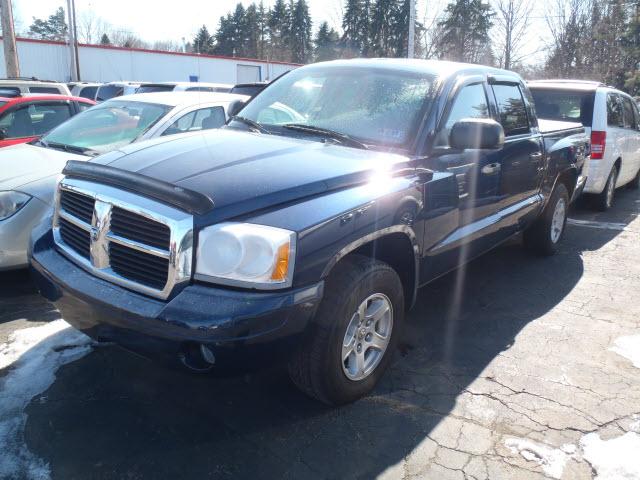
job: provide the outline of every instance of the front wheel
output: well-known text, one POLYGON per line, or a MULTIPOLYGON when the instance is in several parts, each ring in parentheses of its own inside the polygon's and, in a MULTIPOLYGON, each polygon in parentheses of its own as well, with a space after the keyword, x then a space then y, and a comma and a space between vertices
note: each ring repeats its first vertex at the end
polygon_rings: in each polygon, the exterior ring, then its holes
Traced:
POLYGON ((562 184, 558 184, 555 188, 548 203, 541 216, 535 223, 524 232, 524 242, 526 247, 530 250, 538 254, 548 256, 556 253, 560 242, 564 234, 567 220, 569 204, 569 198, 567 188, 562 184))
POLYGON ((290 377, 297 387, 310 396, 330 405, 338 405, 354 401, 370 392, 382 376, 390 361, 398 340, 404 317, 404 296, 402 284, 397 273, 387 264, 364 256, 354 255, 345 258, 336 266, 326 282, 325 295, 307 335, 289 364, 290 377))

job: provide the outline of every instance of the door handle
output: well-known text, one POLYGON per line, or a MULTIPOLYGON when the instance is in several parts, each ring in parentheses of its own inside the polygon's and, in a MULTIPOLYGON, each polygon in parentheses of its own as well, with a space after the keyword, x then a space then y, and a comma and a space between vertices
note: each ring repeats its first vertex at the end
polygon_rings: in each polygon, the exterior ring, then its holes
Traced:
POLYGON ((538 160, 542 158, 543 156, 544 155, 540 152, 538 152, 530 154, 530 159, 533 160, 538 160))
POLYGON ((486 175, 492 175, 498 173, 501 169, 501 165, 498 163, 491 163, 482 167, 481 172, 486 175))

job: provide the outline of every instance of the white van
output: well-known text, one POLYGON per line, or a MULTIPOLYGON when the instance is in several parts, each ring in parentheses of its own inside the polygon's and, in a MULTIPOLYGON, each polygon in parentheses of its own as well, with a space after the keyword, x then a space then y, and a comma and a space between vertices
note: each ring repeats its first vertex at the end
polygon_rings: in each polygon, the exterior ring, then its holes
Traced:
POLYGON ((606 210, 612 206, 616 189, 626 185, 635 189, 640 188, 640 115, 637 104, 632 97, 621 91, 597 82, 570 80, 542 80, 527 82, 534 98, 536 112, 539 118, 566 121, 581 122, 591 137, 591 157, 584 192, 592 195, 596 207, 601 210, 606 210))

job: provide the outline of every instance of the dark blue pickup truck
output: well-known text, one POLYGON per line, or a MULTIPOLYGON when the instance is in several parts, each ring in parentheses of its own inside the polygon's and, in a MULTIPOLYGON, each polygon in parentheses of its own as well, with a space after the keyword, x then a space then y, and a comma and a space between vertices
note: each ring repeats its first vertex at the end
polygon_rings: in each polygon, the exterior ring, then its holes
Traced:
POLYGON ((589 153, 589 141, 580 125, 538 122, 528 89, 516 74, 486 67, 442 62, 376 59, 320 63, 299 68, 278 79, 253 99, 222 130, 173 136, 122 148, 86 163, 69 162, 60 183, 52 223, 43 224, 32 233, 31 266, 42 293, 56 304, 67 322, 98 340, 112 341, 144 355, 202 371, 227 369, 250 363, 286 357, 292 380, 306 393, 330 405, 353 401, 371 390, 386 369, 401 333, 405 312, 414 304, 417 289, 523 231, 524 244, 538 254, 554 254, 563 234, 569 205, 584 183, 583 165, 589 153))

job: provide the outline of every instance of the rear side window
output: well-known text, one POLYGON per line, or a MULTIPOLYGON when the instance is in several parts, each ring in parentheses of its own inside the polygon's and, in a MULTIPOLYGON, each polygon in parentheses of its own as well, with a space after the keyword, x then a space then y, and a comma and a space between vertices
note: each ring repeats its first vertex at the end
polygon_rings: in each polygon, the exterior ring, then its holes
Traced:
POLYGON ((592 92, 561 90, 554 90, 543 88, 532 88, 531 92, 534 100, 535 110, 539 118, 550 120, 573 122, 579 122, 584 126, 591 127, 593 118, 593 107, 596 93, 592 92))
POLYGON ((525 104, 520 89, 518 85, 504 84, 493 84, 493 89, 497 104, 501 123, 504 129, 506 136, 528 133, 530 128, 525 104))
POLYGON ((61 93, 59 89, 54 87, 46 87, 31 86, 29 89, 30 93, 54 94, 59 94, 61 93))
POLYGON ((623 112, 624 124, 625 128, 632 129, 636 129, 637 123, 634 114, 634 108, 632 102, 629 98, 625 97, 621 97, 623 104, 623 112))
POLYGON ((620 128, 624 126, 623 112, 621 103, 618 94, 609 93, 607 96, 607 122, 609 127, 618 127, 620 128))

